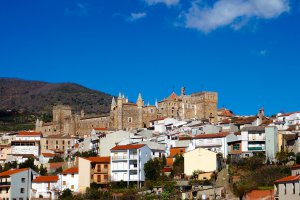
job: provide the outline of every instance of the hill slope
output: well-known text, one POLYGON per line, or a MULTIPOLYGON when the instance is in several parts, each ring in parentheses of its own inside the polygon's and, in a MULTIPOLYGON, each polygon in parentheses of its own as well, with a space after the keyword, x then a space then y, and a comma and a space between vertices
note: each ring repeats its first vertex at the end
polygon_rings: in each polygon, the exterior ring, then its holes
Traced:
POLYGON ((70 105, 74 111, 78 111, 83 108, 87 114, 92 113, 97 114, 101 114, 109 112, 112 96, 108 94, 86 88, 80 85, 72 83, 57 83, 57 84, 35 81, 31 81, 9 78, 0 78, 0 110, 14 109, 16 110, 38 115, 43 114, 51 114, 53 105, 62 104, 70 105))

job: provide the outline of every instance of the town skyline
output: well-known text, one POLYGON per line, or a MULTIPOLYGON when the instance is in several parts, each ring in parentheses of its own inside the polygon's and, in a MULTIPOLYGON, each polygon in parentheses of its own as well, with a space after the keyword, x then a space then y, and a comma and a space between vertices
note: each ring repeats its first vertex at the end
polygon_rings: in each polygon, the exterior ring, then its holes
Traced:
POLYGON ((273 0, 261 5, 258 1, 224 0, 199 2, 195 1, 163 0, 148 0, 99 2, 94 0, 71 2, 64 1, 56 2, 46 0, 32 3, 24 2, 4 1, 0 9, 1 41, 0 54, 0 76, 42 81, 54 83, 65 82, 72 82, 117 96, 120 91, 126 93, 130 100, 135 101, 139 92, 142 92, 144 99, 152 104, 156 99, 162 99, 173 91, 179 94, 181 86, 185 86, 188 93, 199 91, 217 91, 219 95, 219 107, 224 106, 240 114, 252 115, 260 108, 264 107, 268 116, 283 111, 289 112, 299 110, 297 100, 300 96, 296 91, 297 78, 300 62, 297 55, 300 50, 299 30, 298 22, 300 18, 299 2, 292 0, 273 0), (232 9, 231 16, 222 11, 227 8, 232 9))

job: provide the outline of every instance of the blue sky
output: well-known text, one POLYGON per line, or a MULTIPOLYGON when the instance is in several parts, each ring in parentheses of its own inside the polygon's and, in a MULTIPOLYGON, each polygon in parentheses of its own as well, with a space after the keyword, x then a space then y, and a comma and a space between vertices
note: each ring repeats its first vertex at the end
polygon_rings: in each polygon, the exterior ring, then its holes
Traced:
POLYGON ((255 114, 259 108, 264 107, 268 115, 281 111, 291 111, 300 110, 298 86, 300 67, 300 4, 295 0, 206 0, 194 1, 172 0, 112 0, 108 1, 90 0, 29 0, 25 1, 2 0, 0 9, 0 77, 15 77, 30 80, 38 80, 50 82, 75 82, 90 88, 117 95, 119 91, 124 91, 131 101, 135 101, 139 91, 146 102, 154 103, 155 99, 159 100, 169 95, 173 89, 178 93, 183 84, 188 93, 206 90, 219 92, 219 107, 225 106, 239 114, 255 114))

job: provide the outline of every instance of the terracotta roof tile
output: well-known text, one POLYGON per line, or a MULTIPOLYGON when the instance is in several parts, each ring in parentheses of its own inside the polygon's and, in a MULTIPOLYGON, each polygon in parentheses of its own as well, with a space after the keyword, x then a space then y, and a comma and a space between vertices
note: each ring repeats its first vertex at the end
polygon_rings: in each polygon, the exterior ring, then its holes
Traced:
POLYGON ((52 153, 43 153, 41 154, 45 157, 54 157, 56 155, 52 153))
POLYGON ((274 182, 275 183, 288 182, 299 181, 300 179, 300 175, 295 175, 297 176, 290 176, 279 179, 274 182))
POLYGON ((4 177, 8 176, 21 172, 28 170, 30 168, 24 168, 20 169, 16 169, 10 170, 0 173, 0 177, 4 177))
POLYGON ((64 162, 58 162, 56 163, 49 163, 50 169, 56 169, 63 166, 64 164, 64 162))
POLYGON ((68 169, 67 169, 62 172, 62 174, 71 174, 78 173, 78 167, 73 167, 68 169))
POLYGON ((173 93, 167 98, 170 99, 174 100, 178 97, 177 96, 175 92, 171 92, 173 93))
POLYGON ((110 163, 110 157, 109 156, 107 157, 88 157, 83 159, 85 159, 90 161, 94 163, 110 163))
POLYGON ((300 164, 295 165, 291 166, 292 169, 299 169, 300 168, 300 164))
POLYGON ((37 183, 48 182, 57 182, 58 180, 58 176, 40 176, 36 177, 36 178, 31 181, 37 183))
POLYGON ((146 145, 144 144, 137 144, 133 145, 119 145, 112 148, 111 150, 119 150, 134 149, 138 149, 146 145))
POLYGON ((225 137, 231 133, 227 132, 220 132, 222 133, 210 134, 200 134, 195 136, 194 138, 197 139, 213 138, 220 138, 225 137))
POLYGON ((42 136, 42 133, 41 132, 25 131, 27 132, 23 131, 25 132, 20 132, 16 135, 19 136, 42 136))

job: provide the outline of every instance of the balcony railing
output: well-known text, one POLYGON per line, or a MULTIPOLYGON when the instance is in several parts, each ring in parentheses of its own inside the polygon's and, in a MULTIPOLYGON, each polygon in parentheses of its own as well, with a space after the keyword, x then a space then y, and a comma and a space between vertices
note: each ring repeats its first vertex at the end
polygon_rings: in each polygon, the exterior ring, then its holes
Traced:
POLYGON ((264 140, 267 138, 264 136, 251 136, 253 137, 249 137, 248 140, 251 141, 260 140, 264 140))
POLYGON ((265 147, 248 147, 248 150, 265 150, 265 147))
POLYGON ((125 156, 114 156, 113 155, 112 160, 125 160, 129 157, 127 155, 125 156))
POLYGON ((9 185, 11 185, 11 182, 0 182, 0 186, 9 185))

